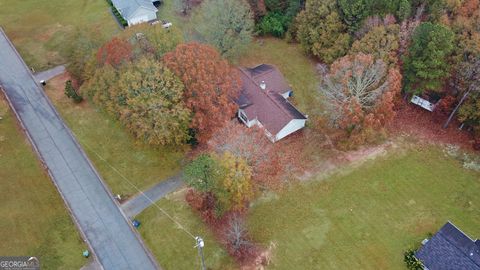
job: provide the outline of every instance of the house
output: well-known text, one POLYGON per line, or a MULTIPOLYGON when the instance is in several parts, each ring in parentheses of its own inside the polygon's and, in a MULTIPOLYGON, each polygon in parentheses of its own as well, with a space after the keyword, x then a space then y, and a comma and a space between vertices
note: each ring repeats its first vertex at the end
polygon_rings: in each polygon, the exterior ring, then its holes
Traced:
POLYGON ((157 19, 157 9, 155 5, 158 3, 158 0, 154 1, 150 0, 111 0, 113 5, 117 9, 120 14, 127 22, 129 26, 145 22, 151 21, 157 19))
POLYGON ((271 65, 262 64, 253 68, 239 68, 242 82, 242 88, 240 96, 236 101, 239 107, 238 113, 238 117, 246 126, 251 127, 255 125, 264 129, 265 133, 273 143, 303 128, 307 119, 305 115, 296 109, 287 99, 294 93, 283 76, 277 68, 271 65))
POLYGON ((451 270, 455 269, 470 270, 480 270, 480 239, 473 240, 450 222, 447 222, 431 239, 422 241, 423 245, 415 254, 416 258, 420 260, 424 265, 424 269, 435 270, 451 270))

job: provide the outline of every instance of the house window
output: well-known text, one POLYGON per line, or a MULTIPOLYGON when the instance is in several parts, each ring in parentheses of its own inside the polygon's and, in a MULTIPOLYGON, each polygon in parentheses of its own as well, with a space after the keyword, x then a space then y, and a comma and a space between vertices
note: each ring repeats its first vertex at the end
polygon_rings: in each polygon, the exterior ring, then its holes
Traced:
POLYGON ((239 115, 242 120, 243 121, 247 124, 249 122, 247 117, 243 111, 240 111, 239 115))

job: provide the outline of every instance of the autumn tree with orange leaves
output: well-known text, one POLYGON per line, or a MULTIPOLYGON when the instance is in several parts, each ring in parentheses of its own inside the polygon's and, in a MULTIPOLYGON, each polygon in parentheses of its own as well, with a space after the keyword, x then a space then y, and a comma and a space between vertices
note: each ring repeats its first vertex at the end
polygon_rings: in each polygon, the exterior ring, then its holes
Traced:
POLYGON ((99 48, 97 55, 97 63, 103 65, 108 64, 114 67, 119 67, 122 63, 127 62, 131 60, 133 56, 133 46, 127 41, 117 37, 114 37, 109 41, 99 48))
POLYGON ((336 128, 342 131, 343 135, 339 141, 341 146, 348 148, 352 148, 361 144, 374 142, 380 136, 384 134, 384 126, 392 120, 395 114, 393 109, 394 105, 394 98, 399 94, 401 87, 401 75, 397 68, 393 68, 387 69, 387 65, 381 59, 375 60, 373 56, 360 53, 355 55, 348 55, 334 62, 331 67, 331 71, 326 75, 320 88, 320 91, 324 99, 331 125, 336 128))
POLYGON ((164 57, 164 61, 168 68, 174 72, 181 80, 185 87, 184 97, 186 106, 193 112, 191 127, 195 132, 197 140, 201 143, 207 142, 209 138, 229 120, 233 117, 237 107, 233 100, 238 97, 240 86, 240 78, 237 72, 226 60, 222 59, 218 52, 210 46, 197 43, 179 44, 174 51, 167 53, 164 57))

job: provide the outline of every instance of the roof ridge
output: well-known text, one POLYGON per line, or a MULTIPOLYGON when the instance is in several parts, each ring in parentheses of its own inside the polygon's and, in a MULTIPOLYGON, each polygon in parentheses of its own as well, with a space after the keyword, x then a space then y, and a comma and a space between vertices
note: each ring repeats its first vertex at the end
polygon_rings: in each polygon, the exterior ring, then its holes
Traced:
MULTIPOLYGON (((270 94, 269 96, 269 92, 268 90, 262 91, 260 86, 250 75, 242 68, 239 69, 258 87, 260 92, 262 93, 274 103, 284 114, 288 116, 292 116, 289 112, 284 109, 270 94)), ((301 114, 304 116, 306 116, 297 109, 286 99, 284 100, 293 107, 301 114)), ((276 93, 277 94, 281 96, 280 94, 276 93)))

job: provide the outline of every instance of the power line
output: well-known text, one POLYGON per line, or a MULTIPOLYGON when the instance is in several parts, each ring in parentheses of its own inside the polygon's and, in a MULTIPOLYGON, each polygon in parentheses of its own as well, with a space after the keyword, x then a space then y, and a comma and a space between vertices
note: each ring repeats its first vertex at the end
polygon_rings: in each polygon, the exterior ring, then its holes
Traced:
POLYGON ((89 146, 85 143, 83 143, 84 146, 92 152, 99 158, 103 161, 115 172, 133 187, 149 201, 159 210, 182 230, 196 241, 197 241, 197 237, 196 237, 190 232, 181 224, 177 221, 171 216, 154 201, 152 200, 141 190, 126 177, 112 165, 95 151, 89 146))

